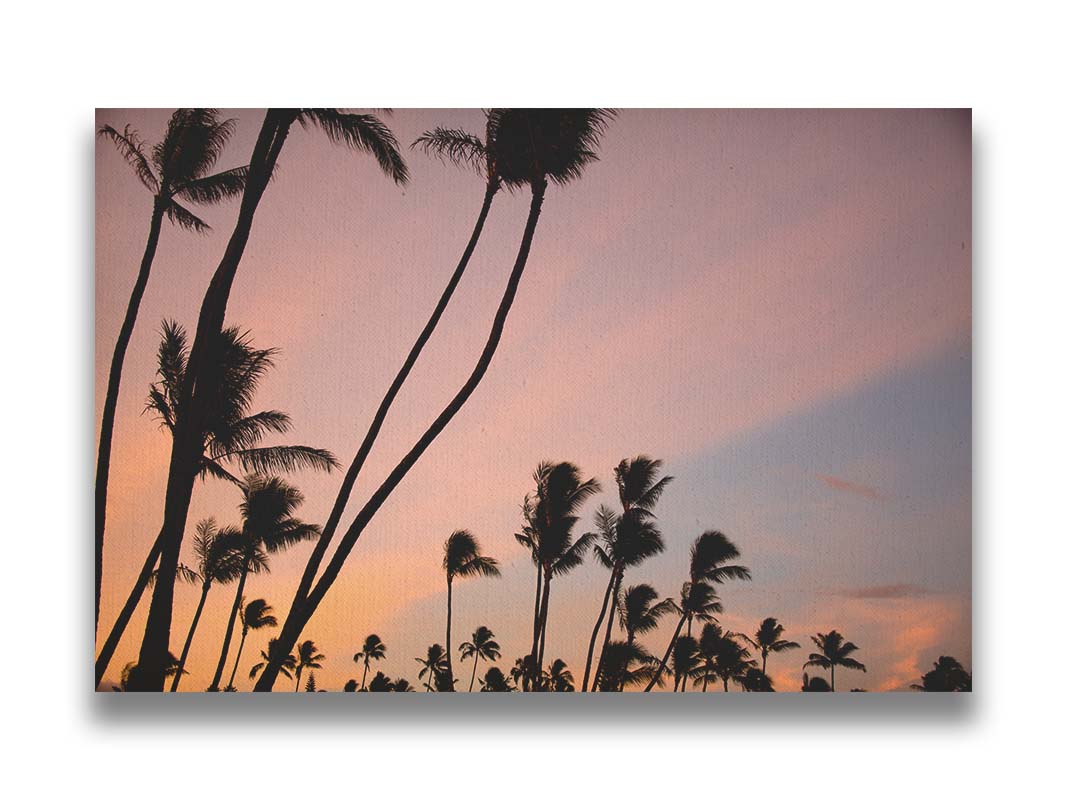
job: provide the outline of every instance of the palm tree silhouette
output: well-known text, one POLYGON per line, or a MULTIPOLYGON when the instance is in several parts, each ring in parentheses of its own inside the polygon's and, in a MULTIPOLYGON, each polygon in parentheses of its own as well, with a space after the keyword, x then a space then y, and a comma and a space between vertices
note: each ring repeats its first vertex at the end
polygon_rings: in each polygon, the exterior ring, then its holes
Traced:
MULTIPOLYGON (((269 571, 269 555, 284 551, 297 544, 315 539, 319 532, 318 526, 305 523, 291 515, 305 502, 301 492, 280 478, 251 474, 244 479, 244 500, 241 505, 242 524, 240 540, 241 556, 241 571, 215 674, 208 691, 218 690, 228 653, 244 587, 248 574, 269 571)), ((299 673, 296 680, 299 686, 299 673)))
POLYGON ((678 692, 683 679, 691 676, 695 677, 699 674, 700 666, 700 655, 697 641, 691 636, 686 635, 678 637, 671 655, 671 666, 674 676, 674 692, 678 692))
POLYGON ((761 653, 762 659, 762 671, 765 675, 768 654, 772 652, 780 652, 801 647, 798 643, 783 639, 784 628, 775 617, 764 618, 753 639, 744 634, 739 634, 746 642, 761 653))
POLYGON ((471 679, 468 692, 472 692, 479 658, 494 662, 499 658, 500 652, 499 644, 495 641, 492 631, 485 626, 480 626, 473 633, 470 641, 462 643, 459 649, 462 661, 470 657, 475 658, 472 667, 471 679))
POLYGON ((451 670, 452 657, 451 644, 452 602, 453 580, 457 577, 463 578, 478 575, 499 577, 500 573, 495 559, 482 555, 477 540, 468 530, 456 530, 447 538, 445 545, 442 566, 446 573, 447 589, 446 654, 449 672, 448 677, 450 686, 454 686, 455 680, 451 670))
POLYGON ((304 669, 313 670, 320 669, 322 665, 321 662, 325 660, 325 656, 319 652, 317 647, 312 640, 306 640, 297 647, 295 679, 296 689, 295 687, 294 692, 299 690, 301 675, 304 669))
MULTIPOLYGON (((137 666, 137 662, 128 662, 121 671, 120 676, 120 683, 116 686, 112 686, 112 691, 118 692, 139 691, 133 687, 136 679, 137 666)), ((167 666, 165 671, 167 677, 176 676, 189 673, 179 666, 178 659, 171 653, 169 652, 167 666)))
POLYGON ((264 599, 254 599, 244 606, 242 598, 242 605, 239 611, 242 628, 241 638, 231 674, 225 691, 230 691, 234 689, 234 682, 246 638, 249 630, 257 630, 268 627, 272 628, 277 626, 277 620, 273 615, 273 610, 264 599))
POLYGON ((657 602, 658 594, 654 588, 647 584, 638 584, 626 588, 620 607, 620 624, 626 632, 626 642, 631 645, 638 635, 650 632, 656 628, 661 617, 676 608, 670 598, 657 602))
POLYGON ((296 669, 296 660, 292 652, 284 653, 280 651, 280 641, 276 638, 272 638, 269 642, 266 651, 260 651, 260 661, 253 665, 249 673, 249 679, 255 679, 258 673, 270 663, 276 661, 279 665, 279 672, 287 678, 293 678, 292 672, 296 669))
POLYGON ((210 588, 215 583, 225 584, 237 579, 240 572, 240 563, 237 546, 239 537, 237 529, 229 527, 220 530, 213 519, 206 519, 198 523, 194 540, 194 549, 197 559, 197 571, 193 573, 195 579, 201 582, 201 595, 184 644, 170 692, 176 692, 183 674, 192 641, 202 614, 210 588))
POLYGON ((112 356, 101 421, 95 491, 96 559, 96 625, 99 620, 107 494, 114 423, 124 361, 150 275, 164 216, 181 228, 200 233, 210 230, 209 226, 177 200, 211 206, 243 192, 248 171, 246 166, 209 175, 236 127, 236 120, 219 120, 216 109, 177 109, 170 118, 163 140, 148 151, 136 131, 127 126, 121 132, 106 124, 97 133, 114 144, 140 181, 153 195, 153 206, 146 245, 112 356))
MULTIPOLYGON (((498 346, 528 258, 549 181, 563 186, 580 178, 586 166, 597 160, 596 149, 607 124, 614 116, 614 111, 600 109, 499 109, 495 117, 493 134, 496 144, 496 174, 505 185, 517 187, 529 185, 532 191, 531 205, 519 250, 482 353, 465 383, 356 515, 314 587, 309 589, 303 601, 294 604, 281 634, 284 641, 295 641, 333 584, 349 554, 370 521, 421 456, 470 398, 486 373, 498 346)), ((257 684, 256 690, 269 692, 275 677, 268 669, 257 684)))
POLYGON ((414 692, 415 688, 411 685, 407 679, 403 678, 399 678, 393 681, 392 691, 396 693, 403 693, 414 692))
POLYGON ((723 682, 724 691, 728 692, 730 680, 740 681, 755 664, 750 657, 749 650, 737 642, 732 633, 727 632, 721 637, 714 662, 713 669, 718 678, 723 682))
MULTIPOLYGON (((211 388, 219 382, 218 368, 210 354, 223 329, 229 297, 250 233, 256 209, 271 178, 290 129, 295 123, 321 129, 331 141, 372 155, 383 170, 398 183, 406 183, 407 171, 391 131, 373 115, 344 113, 336 109, 271 109, 267 111, 251 157, 238 217, 231 236, 202 301, 195 334, 188 361, 189 380, 183 381, 179 405, 187 411, 176 423, 168 473, 161 537, 160 565, 139 654, 140 678, 146 691, 162 690, 162 675, 173 613, 173 594, 180 551, 195 479, 201 468, 199 450, 205 434, 203 423, 210 408, 211 388)), ((283 628, 281 639, 294 646, 296 638, 288 639, 283 628)))
POLYGON ((855 644, 845 641, 842 635, 834 629, 827 634, 819 633, 811 639, 820 652, 810 654, 805 666, 813 666, 830 670, 831 677, 830 684, 830 690, 835 692, 835 669, 839 666, 849 669, 859 670, 866 672, 866 666, 849 656, 859 649, 855 644))
POLYGON ((739 681, 744 692, 774 692, 773 681, 767 674, 757 667, 753 666, 746 671, 739 681))
POLYGON ((563 660, 558 658, 553 660, 545 675, 544 682, 546 687, 549 692, 574 692, 574 682, 572 674, 563 660))
POLYGON ((374 634, 370 634, 366 638, 361 650, 353 656, 353 660, 357 665, 362 659, 364 663, 364 671, 361 686, 365 690, 370 661, 372 660, 377 661, 385 658, 386 651, 386 647, 378 635, 374 634))
POLYGON ((424 686, 428 692, 441 691, 449 675, 449 669, 445 652, 441 645, 436 643, 428 647, 426 659, 415 658, 422 667, 418 674, 419 679, 424 679, 424 686))
MULTIPOLYGON (((329 471, 338 463, 328 451, 301 445, 283 446, 262 446, 267 434, 288 432, 292 424, 288 415, 276 409, 252 413, 251 408, 256 388, 272 366, 277 350, 253 348, 249 335, 235 327, 222 332, 215 356, 222 362, 222 381, 215 385, 209 415, 203 425, 208 434, 200 447, 200 476, 220 478, 240 486, 242 482, 230 472, 231 465, 249 470, 265 472, 288 472, 307 467, 329 471)), ((184 329, 175 323, 165 322, 157 357, 159 381, 151 386, 146 407, 173 436, 178 421, 185 413, 179 402, 182 385, 187 382, 188 347, 184 329)), ((132 590, 101 650, 96 663, 96 679, 99 683, 138 604, 153 575, 163 542, 162 530, 146 558, 132 590)))
POLYGON ((632 687, 646 684, 651 681, 658 686, 663 685, 663 671, 655 658, 651 656, 643 646, 635 642, 610 641, 602 657, 603 665, 599 687, 600 692, 620 692, 632 687))
POLYGON ((802 692, 831 692, 831 685, 822 678, 817 676, 811 678, 805 671, 803 674, 802 692))
POLYGON ((573 539, 573 529, 578 521, 578 511, 586 500, 601 489, 595 477, 584 481, 578 467, 568 462, 554 463, 542 462, 534 472, 536 489, 532 497, 528 495, 524 502, 525 525, 522 533, 516 535, 516 539, 535 554, 539 577, 539 590, 535 605, 534 637, 531 652, 535 669, 535 683, 539 684, 543 660, 551 586, 554 576, 565 574, 581 564, 585 553, 594 541, 594 534, 587 533, 573 539))
POLYGON ((911 689, 926 692, 972 692, 972 677, 960 663, 954 657, 942 655, 934 664, 934 668, 921 676, 921 684, 912 684, 911 689))
POLYGON ((478 679, 481 687, 480 692, 511 692, 515 689, 498 667, 492 667, 486 671, 484 679, 478 679))

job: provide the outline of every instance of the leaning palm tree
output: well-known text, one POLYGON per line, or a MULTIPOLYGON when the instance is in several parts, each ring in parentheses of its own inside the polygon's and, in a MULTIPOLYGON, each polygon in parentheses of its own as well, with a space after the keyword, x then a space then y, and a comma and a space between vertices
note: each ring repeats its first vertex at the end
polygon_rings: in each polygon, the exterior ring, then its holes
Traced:
POLYGON ((424 680, 424 686, 428 692, 439 691, 450 672, 447 662, 447 657, 441 645, 436 643, 429 646, 425 659, 416 658, 415 660, 422 666, 418 674, 419 678, 424 680))
POLYGON ((449 684, 454 685, 454 677, 451 671, 452 656, 451 639, 453 580, 457 577, 469 577, 477 575, 499 577, 500 573, 495 559, 482 555, 477 540, 468 530, 456 530, 447 538, 445 545, 442 566, 446 573, 447 593, 446 652, 449 673, 449 684))
POLYGON ((242 524, 240 540, 241 556, 241 571, 215 674, 208 691, 217 691, 222 677, 245 583, 249 574, 269 571, 269 556, 284 551, 299 543, 313 540, 319 533, 318 526, 305 523, 291 515, 304 503, 304 497, 300 491, 280 478, 253 474, 245 477, 243 490, 244 500, 241 505, 242 524))
POLYGON ((800 648, 799 643, 783 639, 784 628, 775 617, 767 617, 760 625, 753 639, 744 634, 739 634, 747 643, 760 652, 762 659, 761 671, 766 674, 767 657, 769 653, 778 652, 800 648))
POLYGON ((544 681, 547 691, 552 692, 574 692, 574 680, 572 674, 563 660, 557 658, 551 662, 549 669, 546 672, 544 681))
POLYGON ((258 673, 270 663, 276 660, 280 667, 279 671, 287 678, 293 678, 292 672, 296 667, 296 660, 292 652, 284 653, 280 651, 280 641, 273 637, 269 642, 266 650, 260 652, 260 661, 253 665, 249 673, 249 679, 255 679, 258 673))
POLYGON ((384 659, 386 652, 386 647, 378 635, 374 634, 370 634, 366 638, 361 650, 353 656, 353 661, 357 664, 362 660, 364 663, 364 671, 361 685, 365 690, 370 663, 372 660, 377 661, 384 659))
POLYGON ((225 691, 232 691, 234 687, 234 682, 247 634, 251 630, 257 630, 268 627, 273 628, 277 626, 277 620, 273 615, 273 608, 263 599, 255 599, 244 605, 242 600, 242 606, 239 613, 242 627, 241 640, 236 654, 233 668, 225 691))
MULTIPOLYGON (((372 155, 385 173, 402 185, 407 179, 407 170, 391 131, 374 115, 345 113, 337 109, 273 108, 267 111, 251 157, 238 216, 232 234, 202 300, 188 367, 191 379, 183 384, 179 404, 188 411, 176 425, 169 466, 161 533, 160 565, 139 654, 144 689, 158 692, 162 687, 162 675, 173 615, 173 594, 181 545, 196 477, 200 469, 200 448, 206 432, 203 424, 210 408, 210 388, 219 382, 218 370, 209 354, 222 331, 231 290, 250 235, 254 216, 293 124, 320 128, 331 141, 372 155)), ((298 637, 288 637, 284 629, 280 638, 293 648, 298 637)), ((272 682, 278 670, 270 669, 272 682)))
POLYGON ((239 547, 239 531, 231 527, 219 529, 213 519, 206 519, 198 523, 194 543, 194 549, 197 559, 197 569, 194 574, 201 584, 201 595, 186 638, 170 690, 176 692, 183 674, 193 638, 199 623, 210 589, 215 583, 226 584, 238 579, 240 571, 239 547))
MULTIPOLYGON (((212 389, 211 400, 203 426, 207 433, 199 448, 199 475, 203 478, 214 477, 240 485, 241 481, 233 474, 234 467, 265 473, 290 472, 303 468, 331 470, 338 464, 329 451, 302 445, 265 445, 264 440, 270 433, 287 433, 292 424, 288 414, 275 410, 252 412, 252 404, 256 389, 272 366, 276 350, 255 348, 248 334, 229 327, 219 338, 214 356, 221 366, 221 379, 212 389)), ((190 380, 188 368, 189 352, 185 330, 175 323, 165 321, 157 358, 157 382, 151 385, 146 408, 173 437, 185 412, 180 400, 182 388, 190 380)), ((133 587, 97 658, 95 679, 99 683, 154 573, 162 549, 163 535, 162 530, 147 555, 133 587)))
MULTIPOLYGON (((298 595, 282 633, 282 640, 295 642, 335 581, 351 551, 371 520, 414 465, 470 398, 486 373, 499 344, 527 262, 549 181, 563 186, 579 179, 588 165, 597 159, 596 149, 607 124, 615 113, 601 109, 499 109, 494 112, 493 130, 496 146, 496 173, 504 184, 517 187, 529 185, 532 191, 531 205, 517 256, 499 304, 486 342, 475 366, 464 384, 355 516, 314 586, 314 575, 305 573, 307 592, 298 595)), ((257 691, 269 691, 275 677, 268 668, 257 684, 257 691)))
POLYGON ((297 655, 295 675, 295 681, 296 687, 294 691, 299 691, 301 673, 306 669, 311 670, 321 669, 322 663, 325 659, 325 655, 318 651, 317 647, 312 640, 306 640, 297 647, 297 655))
POLYGON ((471 679, 468 692, 472 692, 479 658, 494 662, 499 658, 500 652, 499 644, 495 641, 492 631, 485 626, 481 626, 473 633, 470 641, 462 643, 459 648, 461 656, 461 661, 470 657, 474 658, 472 668, 471 679))
POLYGON ((178 201, 213 205, 243 192, 248 172, 247 166, 210 174, 236 127, 235 119, 220 120, 215 109, 182 109, 175 110, 170 119, 163 140, 148 150, 136 131, 127 126, 121 132, 109 125, 100 128, 99 135, 113 143, 139 180, 154 197, 147 240, 112 357, 103 407, 100 432, 95 491, 96 553, 96 623, 99 618, 107 494, 114 423, 125 356, 149 279, 164 218, 183 229, 201 233, 211 230, 208 225, 178 201))
POLYGON ((647 584, 638 584, 626 588, 620 607, 620 624, 626 632, 626 642, 632 644, 638 635, 648 633, 657 627, 661 617, 674 609, 674 604, 669 598, 658 602, 658 594, 654 588, 647 584))
POLYGON ((851 642, 845 641, 843 636, 837 630, 832 630, 827 634, 820 633, 815 636, 811 637, 819 652, 810 654, 804 667, 812 666, 830 670, 830 690, 835 692, 835 671, 838 666, 848 669, 858 670, 866 672, 866 666, 850 656, 860 648, 851 642))

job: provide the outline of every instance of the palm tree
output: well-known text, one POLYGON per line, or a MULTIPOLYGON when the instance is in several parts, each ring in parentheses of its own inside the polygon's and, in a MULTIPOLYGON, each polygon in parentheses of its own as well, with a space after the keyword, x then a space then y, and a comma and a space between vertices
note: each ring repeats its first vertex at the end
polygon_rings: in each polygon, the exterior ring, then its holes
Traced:
MULTIPOLYGON (((159 578, 155 583, 139 656, 144 690, 160 691, 173 611, 173 594, 179 556, 195 478, 200 470, 200 448, 206 434, 203 424, 210 408, 210 388, 219 381, 219 370, 210 355, 223 328, 229 297, 250 233, 256 210, 270 180, 291 127, 298 122, 304 127, 319 127, 331 141, 372 155, 386 174, 402 185, 407 179, 407 170, 391 131, 374 115, 344 113, 337 109, 274 109, 267 111, 251 157, 237 220, 226 248, 203 299, 188 364, 189 379, 183 383, 179 404, 186 412, 176 423, 169 467, 161 533, 159 578)), ((296 636, 289 638, 283 628, 280 639, 295 647, 296 636)), ((272 682, 278 670, 270 669, 272 682)))
MULTIPOLYGON (((686 582, 682 587, 679 604, 675 605, 674 609, 679 615, 679 620, 660 665, 661 673, 670 659, 671 653, 684 627, 690 624, 693 619, 704 621, 714 621, 714 615, 723 611, 716 590, 704 582, 686 582)), ((650 691, 653 685, 659 684, 661 675, 657 673, 656 678, 647 685, 644 691, 650 691)))
POLYGON ((451 652, 452 592, 453 580, 457 577, 463 578, 478 575, 499 577, 500 573, 495 559, 482 555, 477 540, 468 530, 456 530, 447 538, 445 545, 442 566, 446 573, 447 590, 446 654, 449 672, 448 677, 450 686, 454 685, 455 681, 451 669, 452 657, 451 652))
POLYGON ((620 624, 626 632, 626 642, 631 645, 638 635, 650 632, 656 628, 661 617, 675 608, 670 598, 657 602, 658 594, 654 588, 647 584, 638 584, 626 588, 620 608, 620 624))
POLYGON ((485 674, 484 680, 478 679, 481 687, 480 692, 511 692, 515 689, 498 667, 491 667, 485 674))
MULTIPOLYGON (((218 690, 227 657, 244 587, 248 574, 269 571, 269 558, 271 554, 282 552, 299 543, 313 540, 319 533, 318 526, 305 523, 292 516, 305 499, 300 491, 280 478, 253 474, 245 477, 243 490, 244 500, 240 507, 243 522, 240 539, 241 557, 241 571, 215 674, 208 692, 218 690)), ((296 681, 299 686, 299 670, 296 681)))
POLYGON ((702 680, 701 692, 706 692, 709 683, 714 683, 718 681, 718 674, 716 670, 716 660, 722 648, 723 639, 725 635, 721 627, 716 622, 706 622, 698 639, 698 651, 700 663, 700 676, 702 680))
MULTIPOLYGON (((504 185, 518 187, 529 185, 532 191, 531 205, 518 253, 481 355, 464 384, 356 515, 315 585, 310 587, 314 576, 305 572, 307 591, 291 610, 282 632, 283 641, 295 641, 335 581, 344 563, 364 530, 384 503, 427 449, 470 398, 486 373, 498 346, 528 258, 549 180, 562 186, 580 178, 586 166, 597 160, 596 149, 607 124, 614 116, 614 112, 601 109, 499 109, 494 111, 492 123, 496 146, 495 172, 504 185)), ((269 691, 275 677, 268 669, 257 684, 257 691, 269 691)))
POLYGON ((740 682, 748 671, 756 665, 751 659, 749 651, 735 640, 732 634, 728 632, 722 636, 716 656, 713 669, 718 678, 722 680, 724 691, 728 692, 730 679, 740 682))
POLYGON ((535 660, 532 656, 527 655, 516 659, 516 660, 510 671, 510 676, 516 687, 522 686, 527 688, 535 682, 534 671, 536 667, 535 660))
POLYGON ((292 652, 284 653, 280 651, 280 641, 276 638, 272 638, 269 642, 266 651, 260 651, 260 661, 253 665, 249 673, 249 679, 255 679, 258 673, 268 665, 276 660, 280 667, 279 671, 288 678, 293 678, 292 672, 296 667, 296 660, 292 652))
POLYGON ((356 653, 353 657, 353 660, 357 665, 362 659, 364 663, 364 670, 362 682, 361 686, 366 687, 367 675, 369 669, 369 665, 372 660, 377 661, 385 658, 386 651, 386 647, 378 635, 374 634, 370 634, 366 638, 361 651, 356 653))
POLYGON ((296 688, 293 690, 298 692, 299 688, 301 674, 304 669, 313 670, 320 669, 322 665, 321 662, 325 660, 325 656, 319 652, 317 647, 312 640, 306 640, 298 646, 295 677, 296 688))
POLYGON ((584 555, 595 539, 592 533, 583 534, 576 541, 573 537, 573 529, 579 519, 578 512, 582 504, 601 488, 595 477, 584 481, 578 467, 568 462, 554 463, 542 462, 534 472, 536 488, 533 498, 528 496, 524 504, 525 527, 524 533, 515 535, 519 541, 536 553, 537 565, 541 574, 541 591, 535 607, 538 613, 534 626, 534 637, 531 654, 534 658, 537 683, 542 669, 551 586, 554 576, 568 573, 582 563, 584 555))
POLYGON ((394 684, 382 671, 378 671, 367 686, 365 691, 378 693, 394 691, 394 684))
POLYGON ((467 692, 472 692, 479 658, 494 662, 499 658, 500 652, 499 644, 495 641, 492 631, 485 626, 481 626, 472 633, 471 640, 460 645, 461 661, 470 657, 474 657, 470 684, 467 692))
POLYGON ((230 692, 234 687, 234 682, 246 638, 249 630, 257 630, 268 627, 272 628, 277 626, 277 620, 273 615, 273 610, 264 599, 255 599, 244 606, 242 598, 242 606, 239 611, 242 628, 242 633, 232 672, 225 690, 230 692))
POLYGON ((746 671, 739 682, 744 692, 774 692, 773 682, 771 678, 759 668, 752 666, 746 671))
MULTIPOLYGON (((134 688, 137 670, 137 662, 128 662, 121 672, 119 686, 112 686, 112 691, 119 692, 140 691, 134 688)), ((176 677, 182 674, 190 674, 179 665, 178 659, 171 653, 169 652, 167 666, 165 671, 167 677, 175 676, 176 677)))
POLYGON ((921 684, 913 684, 911 688, 918 691, 929 692, 972 692, 972 677, 956 659, 950 656, 940 656, 934 664, 934 668, 921 676, 921 684))
POLYGON ((415 658, 422 667, 418 674, 419 679, 424 679, 424 685, 428 692, 440 691, 450 673, 445 652, 441 645, 436 643, 428 647, 426 659, 415 658))
POLYGON ((392 691, 395 693, 405 693, 414 692, 415 688, 411 685, 407 679, 403 678, 399 678, 393 681, 392 691))
POLYGON ((802 692, 830 692, 832 687, 822 677, 810 677, 805 671, 803 674, 802 692))
POLYGON ((762 659, 762 671, 765 675, 768 653, 800 648, 798 643, 783 639, 784 627, 773 617, 767 617, 760 625, 753 639, 744 634, 740 635, 746 642, 761 653, 762 659))
POLYGON ((350 679, 345 683, 343 688, 343 692, 356 692, 359 685, 355 679, 350 679))
POLYGON ((825 669, 830 669, 830 690, 835 692, 835 670, 837 666, 866 672, 866 666, 849 656, 859 649, 855 644, 845 641, 842 635, 834 629, 828 634, 819 633, 811 639, 820 652, 810 654, 805 666, 813 666, 825 669))
POLYGON ((171 116, 163 140, 148 151, 136 131, 127 126, 120 132, 108 124, 100 128, 99 135, 114 144, 142 184, 154 197, 148 237, 112 357, 101 420, 95 491, 96 553, 96 624, 99 620, 107 494, 114 423, 125 355, 133 332, 156 252, 164 216, 181 228, 199 233, 210 231, 209 226, 177 200, 211 206, 243 192, 248 172, 247 166, 209 175, 236 127, 235 119, 219 120, 216 109, 177 109, 171 116))
POLYGON ((546 687, 549 692, 574 692, 574 682, 572 674, 563 660, 557 658, 551 664, 546 674, 544 681, 546 687))
POLYGON ((197 559, 197 571, 193 573, 195 579, 201 582, 201 595, 186 638, 171 687, 171 692, 176 692, 187 660, 192 641, 202 614, 210 588, 215 583, 225 584, 237 579, 240 571, 237 544, 239 533, 235 528, 228 527, 220 530, 213 519, 206 519, 197 523, 194 541, 194 549, 197 559))
POLYGON ((659 667, 659 662, 639 643, 633 642, 611 641, 605 650, 602 659, 601 678, 598 691, 605 692, 621 692, 628 688, 645 684, 651 681, 659 687, 663 682, 663 672, 659 667))
POLYGON ((700 667, 699 649, 697 641, 692 636, 682 636, 677 639, 671 655, 671 664, 674 675, 674 692, 678 692, 679 686, 684 678, 697 675, 700 667))
MULTIPOLYGON (((328 451, 301 445, 263 445, 263 440, 269 433, 286 433, 292 425, 289 415, 277 410, 251 412, 256 388, 272 366, 276 350, 253 348, 249 335, 230 327, 220 337, 215 355, 221 363, 221 381, 214 386, 208 416, 203 425, 207 433, 200 447, 200 476, 218 478, 240 485, 240 481, 231 472, 232 467, 261 472, 290 472, 306 467, 330 471, 338 463, 328 451)), ((151 386, 146 409, 154 414, 173 438, 178 423, 185 413, 180 403, 181 389, 188 381, 188 348, 185 330, 175 323, 165 321, 157 358, 158 382, 151 386)), ((102 648, 96 662, 96 683, 100 682, 135 610, 154 573, 163 543, 162 530, 148 553, 130 594, 102 648)))

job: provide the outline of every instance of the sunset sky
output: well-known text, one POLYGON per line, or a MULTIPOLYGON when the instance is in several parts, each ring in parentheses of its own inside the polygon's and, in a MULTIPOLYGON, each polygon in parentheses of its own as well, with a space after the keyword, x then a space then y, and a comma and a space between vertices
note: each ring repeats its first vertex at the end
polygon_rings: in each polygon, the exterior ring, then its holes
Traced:
MULTIPOLYGON (((764 616, 777 616, 802 649, 771 656, 768 668, 778 690, 798 689, 812 634, 836 628, 858 645, 868 673, 839 672, 839 688, 905 689, 943 653, 971 663, 971 140, 969 111, 623 111, 605 136, 599 161, 572 187, 550 187, 528 266, 497 355, 478 391, 401 484, 363 535, 331 593, 304 632, 327 656, 318 687, 336 690, 361 671, 351 660, 367 633, 378 633, 389 649, 381 670, 416 683, 416 658, 445 637, 443 543, 450 531, 467 527, 502 565, 502 578, 456 583, 453 642, 486 624, 502 644, 504 672, 528 649, 535 571, 513 536, 539 460, 571 460, 606 488, 585 510, 582 532, 600 501, 617 507, 611 468, 623 458, 647 452, 675 477, 657 511, 668 550, 626 576, 677 598, 692 540, 707 528, 723 530, 738 546, 755 579, 722 586, 723 628, 752 633, 764 616)), ((282 349, 254 407, 288 411, 295 428, 283 441, 329 448, 347 467, 379 401, 436 301, 467 241, 482 199, 481 179, 408 150, 411 184, 399 189, 366 157, 331 145, 322 133, 296 126, 284 147, 277 177, 264 195, 229 304, 227 322, 250 330, 257 345, 282 349)), ((202 237, 166 224, 124 370, 112 464, 100 633, 106 635, 160 526, 170 438, 143 409, 164 317, 191 328, 236 216, 237 202, 201 211, 215 231, 202 237)), ((521 235, 529 197, 501 194, 458 293, 392 411, 346 514, 347 521, 463 382, 481 349, 521 235)), ((96 384, 98 416, 112 350, 147 234, 152 199, 110 143, 99 142, 96 157, 96 384)), ((608 571, 591 560, 554 584, 545 659, 564 658, 578 679, 608 571)), ((181 688, 201 691, 211 680, 235 586, 213 588, 181 688)), ((245 595, 265 598, 283 618, 311 547, 307 545, 273 558, 271 575, 250 577, 245 595)), ((480 111, 398 110, 387 120, 404 146, 438 124, 482 131, 480 111)), ((192 526, 205 516, 237 524, 239 494, 233 486, 208 481, 196 487, 182 559, 192 563, 192 526)), ((342 476, 300 472, 291 479, 307 496, 300 518, 324 523, 342 476)), ((168 110, 101 110, 97 124, 131 125, 153 144, 163 136, 168 110)), ((264 112, 226 109, 240 124, 219 168, 246 163, 264 112)), ((200 590, 179 585, 170 649, 180 651, 200 590)), ((144 600, 111 664, 110 681, 136 656, 148 605, 144 600)), ((270 635, 254 631, 245 647, 237 683, 240 690, 270 635)), ((673 626, 665 623, 645 643, 661 655, 673 626)), ((471 666, 457 657, 456 674, 465 689, 471 666)))

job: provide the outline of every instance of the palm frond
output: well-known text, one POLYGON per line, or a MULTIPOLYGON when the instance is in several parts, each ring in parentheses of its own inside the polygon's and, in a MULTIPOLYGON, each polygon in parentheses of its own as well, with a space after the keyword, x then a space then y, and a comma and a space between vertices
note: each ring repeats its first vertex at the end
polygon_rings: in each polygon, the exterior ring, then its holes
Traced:
POLYGON ((194 203, 212 205, 217 204, 226 199, 238 197, 243 193, 248 175, 248 166, 243 166, 208 176, 187 181, 175 188, 174 194, 184 200, 194 203))
POLYGON ((460 167, 469 168, 481 177, 485 177, 486 157, 486 146, 478 136, 459 129, 438 127, 425 132, 415 140, 411 147, 419 148, 425 153, 460 167))
POLYGON ((199 233, 205 233, 211 230, 210 226, 204 221, 172 199, 167 203, 166 210, 166 214, 169 220, 183 229, 190 230, 199 233))
POLYGON ((235 459, 244 470, 265 474, 280 473, 289 473, 306 468, 326 472, 338 467, 339 463, 333 454, 326 450, 299 445, 284 445, 236 451, 226 454, 225 459, 235 459))
POLYGON ((408 170, 400 153, 397 141, 391 130, 374 115, 349 113, 329 108, 301 109, 298 118, 303 127, 313 124, 321 129, 332 142, 373 155, 384 173, 400 186, 408 182, 408 170))
POLYGON ((154 194, 159 192, 159 183, 152 170, 144 151, 144 144, 140 139, 136 131, 132 129, 127 125, 121 133, 108 124, 99 129, 98 136, 111 140, 124 159, 133 169, 138 178, 146 188, 154 194))

